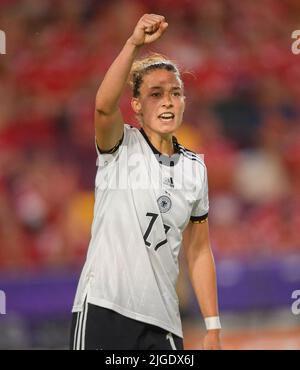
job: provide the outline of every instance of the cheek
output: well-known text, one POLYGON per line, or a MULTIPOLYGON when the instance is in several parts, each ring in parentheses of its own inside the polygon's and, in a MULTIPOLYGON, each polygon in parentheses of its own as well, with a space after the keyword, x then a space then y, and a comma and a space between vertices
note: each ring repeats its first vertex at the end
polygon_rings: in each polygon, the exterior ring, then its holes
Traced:
POLYGON ((157 112, 158 103, 154 102, 147 102, 147 103, 143 105, 143 109, 142 109, 144 117, 145 116, 155 116, 157 112))

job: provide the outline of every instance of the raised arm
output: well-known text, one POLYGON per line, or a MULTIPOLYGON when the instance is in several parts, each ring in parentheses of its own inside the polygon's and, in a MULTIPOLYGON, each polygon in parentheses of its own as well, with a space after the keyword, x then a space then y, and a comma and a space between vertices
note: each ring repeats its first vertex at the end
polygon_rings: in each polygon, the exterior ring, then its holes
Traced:
POLYGON ((97 143, 100 149, 104 151, 110 150, 121 140, 123 133, 123 127, 124 123, 119 106, 119 102, 129 76, 130 70, 134 60, 140 48, 144 45, 155 41, 161 37, 168 25, 163 16, 152 14, 145 14, 138 22, 132 34, 125 44, 123 48, 108 70, 100 86, 96 96, 95 111, 95 130, 97 143))

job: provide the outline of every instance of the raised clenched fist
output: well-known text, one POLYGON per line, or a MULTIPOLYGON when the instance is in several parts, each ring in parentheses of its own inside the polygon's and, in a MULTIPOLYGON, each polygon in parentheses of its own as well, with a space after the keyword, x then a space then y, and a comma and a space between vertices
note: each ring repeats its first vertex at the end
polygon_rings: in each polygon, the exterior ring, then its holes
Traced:
POLYGON ((132 35, 129 40, 136 46, 141 46, 145 44, 151 43, 159 39, 164 32, 168 26, 168 24, 165 20, 164 16, 153 14, 146 14, 141 17, 136 26, 132 35))

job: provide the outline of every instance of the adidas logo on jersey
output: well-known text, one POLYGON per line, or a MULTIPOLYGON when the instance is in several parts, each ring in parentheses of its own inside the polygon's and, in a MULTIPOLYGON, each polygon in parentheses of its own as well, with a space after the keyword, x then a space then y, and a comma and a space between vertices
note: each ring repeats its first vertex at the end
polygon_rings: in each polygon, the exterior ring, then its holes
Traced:
POLYGON ((163 181, 163 184, 168 186, 174 188, 174 184, 173 179, 172 177, 167 177, 169 178, 165 178, 163 181))

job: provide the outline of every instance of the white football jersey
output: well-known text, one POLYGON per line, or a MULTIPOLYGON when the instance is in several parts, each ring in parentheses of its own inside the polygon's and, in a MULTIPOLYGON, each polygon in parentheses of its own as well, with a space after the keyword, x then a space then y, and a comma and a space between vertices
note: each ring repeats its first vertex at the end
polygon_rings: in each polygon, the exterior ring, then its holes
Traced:
POLYGON ((103 153, 96 147, 98 155, 97 162, 98 168, 95 183, 95 197, 94 216, 89 247, 85 264, 80 279, 72 312, 82 311, 85 297, 89 303, 110 309, 130 318, 160 327, 183 338, 176 286, 179 271, 178 256, 182 242, 182 233, 189 222, 201 222, 208 217, 208 189, 206 168, 202 157, 186 149, 173 137, 175 153, 171 156, 162 155, 153 146, 143 130, 125 124, 123 137, 118 145, 109 153, 103 153))

